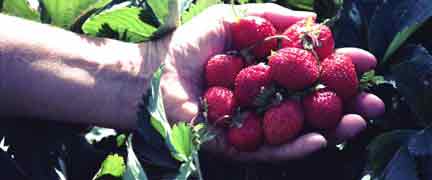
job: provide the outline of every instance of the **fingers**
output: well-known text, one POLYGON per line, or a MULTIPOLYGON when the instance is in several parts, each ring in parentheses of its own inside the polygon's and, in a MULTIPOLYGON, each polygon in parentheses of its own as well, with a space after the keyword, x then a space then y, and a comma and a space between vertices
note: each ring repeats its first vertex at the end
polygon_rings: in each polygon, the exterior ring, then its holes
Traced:
POLYGON ((276 146, 264 145, 255 152, 239 152, 232 149, 227 153, 228 157, 236 160, 243 161, 271 162, 289 160, 301 158, 322 148, 326 146, 327 142, 325 138, 320 134, 316 133, 309 133, 299 137, 292 142, 285 144, 276 146))
POLYGON ((367 51, 362 49, 356 48, 341 48, 336 50, 336 53, 341 53, 350 56, 358 74, 362 74, 366 72, 375 68, 377 64, 377 61, 374 55, 367 51))
POLYGON ((365 120, 360 115, 354 114, 347 114, 342 117, 342 118, 339 124, 336 128, 334 132, 335 141, 338 142, 351 139, 357 135, 359 133, 366 128, 367 124, 365 120))
POLYGON ((239 8, 245 11, 247 15, 251 15, 258 16, 262 17, 270 21, 275 27, 278 31, 283 31, 288 27, 298 21, 304 19, 308 17, 311 17, 316 18, 316 14, 312 12, 302 11, 296 11, 288 9, 279 5, 270 3, 265 3, 267 4, 247 4, 239 6, 239 8))
POLYGON ((375 118, 383 114, 385 110, 385 105, 383 101, 377 96, 371 93, 361 92, 356 96, 350 104, 348 104, 348 110, 359 114, 366 118, 375 118))

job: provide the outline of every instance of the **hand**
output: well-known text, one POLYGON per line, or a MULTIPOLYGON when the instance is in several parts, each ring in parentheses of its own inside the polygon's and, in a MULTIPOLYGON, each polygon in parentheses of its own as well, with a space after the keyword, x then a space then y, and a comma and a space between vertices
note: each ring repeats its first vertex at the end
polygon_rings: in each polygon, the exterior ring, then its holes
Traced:
MULTIPOLYGON (((168 47, 165 59, 165 69, 161 84, 167 115, 171 121, 189 121, 198 115, 199 97, 202 96, 204 84, 203 74, 203 70, 207 60, 215 54, 222 53, 230 48, 231 44, 230 39, 230 19, 234 18, 233 9, 228 5, 217 5, 210 8, 184 25, 179 28, 169 37, 161 41, 163 47, 168 47)), ((343 118, 334 132, 330 132, 332 139, 327 139, 321 134, 315 132, 306 134, 299 137, 290 143, 279 146, 263 146, 258 151, 250 153, 239 152, 235 150, 227 144, 222 133, 218 137, 204 146, 212 152, 220 153, 226 156, 237 160, 260 161, 273 161, 286 160, 300 158, 326 146, 329 141, 345 140, 353 137, 366 127, 366 121, 358 115, 350 118, 343 118)), ((304 18, 317 15, 311 12, 293 11, 274 4, 249 4, 236 7, 245 10, 247 15, 254 15, 263 17, 272 22, 279 31, 304 18)), ((355 65, 363 67, 363 61, 371 61, 376 62, 375 57, 366 51, 354 48, 346 48, 337 50, 352 57, 355 65)), ((369 69, 372 67, 366 67, 364 69, 369 69)))

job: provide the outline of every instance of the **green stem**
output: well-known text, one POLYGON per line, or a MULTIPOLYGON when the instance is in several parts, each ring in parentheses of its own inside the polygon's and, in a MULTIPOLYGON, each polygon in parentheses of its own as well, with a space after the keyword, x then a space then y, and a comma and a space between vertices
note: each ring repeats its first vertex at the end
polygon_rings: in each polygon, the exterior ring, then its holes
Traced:
POLYGON ((198 178, 200 180, 204 180, 203 176, 202 175, 201 169, 200 167, 199 156, 198 152, 195 152, 193 155, 193 160, 197 170, 198 178))

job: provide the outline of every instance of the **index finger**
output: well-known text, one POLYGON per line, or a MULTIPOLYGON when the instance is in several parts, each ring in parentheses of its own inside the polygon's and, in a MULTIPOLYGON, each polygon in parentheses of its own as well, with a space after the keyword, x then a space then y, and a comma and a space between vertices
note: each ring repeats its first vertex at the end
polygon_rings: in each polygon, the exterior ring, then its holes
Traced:
POLYGON ((263 4, 247 4, 238 6, 240 9, 245 11, 247 15, 259 16, 264 18, 270 21, 275 27, 279 31, 283 31, 290 26, 300 20, 310 17, 316 18, 317 14, 313 12, 303 11, 295 11, 276 4, 270 3, 263 4))

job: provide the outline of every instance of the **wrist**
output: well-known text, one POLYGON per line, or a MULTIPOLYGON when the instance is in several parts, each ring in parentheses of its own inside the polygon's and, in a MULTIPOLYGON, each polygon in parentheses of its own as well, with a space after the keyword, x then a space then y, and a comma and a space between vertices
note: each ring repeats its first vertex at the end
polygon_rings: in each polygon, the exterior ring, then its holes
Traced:
MULTIPOLYGON (((116 113, 114 116, 104 119, 101 125, 119 128, 134 129, 136 128, 138 106, 142 101, 142 97, 146 92, 149 86, 151 78, 155 70, 161 65, 165 58, 168 47, 168 43, 164 40, 154 41, 139 44, 127 43, 116 41, 105 44, 103 48, 101 48, 103 52, 97 53, 93 59, 97 60, 101 67, 112 66, 120 74, 125 74, 124 78, 112 82, 110 86, 120 89, 116 93, 115 100, 111 97, 107 97, 108 99, 112 99, 113 106, 104 106, 108 109, 103 111, 109 111, 111 110, 116 113)), ((100 73, 102 79, 108 79, 112 77, 103 77, 104 75, 100 73)), ((108 76, 112 76, 112 74, 105 74, 108 76)))

